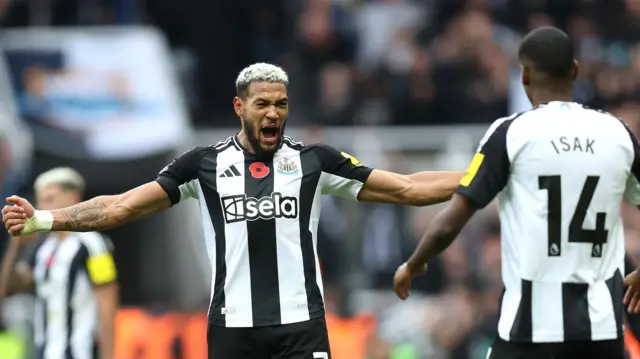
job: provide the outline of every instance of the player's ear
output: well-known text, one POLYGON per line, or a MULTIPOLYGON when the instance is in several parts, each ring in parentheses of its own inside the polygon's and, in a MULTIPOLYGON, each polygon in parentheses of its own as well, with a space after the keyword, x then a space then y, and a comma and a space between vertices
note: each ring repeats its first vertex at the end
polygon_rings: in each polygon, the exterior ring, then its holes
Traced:
POLYGON ((574 59, 572 65, 572 79, 576 79, 579 73, 579 63, 578 61, 574 59))
POLYGON ((233 100, 234 109, 236 113, 240 118, 244 118, 244 112, 243 101, 240 97, 236 96, 233 100))

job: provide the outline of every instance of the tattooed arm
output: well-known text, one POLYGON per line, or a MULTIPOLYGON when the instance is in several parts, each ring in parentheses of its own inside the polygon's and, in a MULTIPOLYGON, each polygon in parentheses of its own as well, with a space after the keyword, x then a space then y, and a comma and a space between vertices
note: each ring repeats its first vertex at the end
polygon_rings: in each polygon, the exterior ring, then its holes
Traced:
POLYGON ((116 227, 126 223, 140 219, 161 211, 170 207, 171 203, 168 195, 158 182, 153 181, 122 194, 113 196, 100 196, 67 208, 51 211, 53 222, 52 231, 74 231, 79 232, 104 230, 116 227))
POLYGON ((108 196, 100 196, 70 207, 49 211, 37 211, 26 199, 16 196, 12 196, 6 199, 12 205, 6 206, 2 209, 2 215, 5 226, 12 236, 23 236, 38 232, 63 231, 84 232, 106 230, 147 216, 169 208, 171 204, 170 195, 163 188, 159 182, 155 181, 138 187, 120 195, 108 196))
POLYGON ((6 199, 9 204, 2 209, 3 222, 9 233, 15 236, 21 236, 36 232, 63 231, 83 232, 88 231, 98 231, 113 228, 132 221, 137 220, 166 209, 185 199, 192 198, 198 198, 198 176, 201 162, 204 156, 215 151, 215 147, 197 147, 182 154, 160 172, 156 180, 148 183, 122 194, 113 196, 100 196, 67 208, 50 211, 38 211, 25 199, 14 195, 6 199))
POLYGON ((180 156, 162 170, 155 181, 148 183, 123 194, 115 196, 101 196, 74 206, 51 212, 53 216, 53 231, 94 231, 108 229, 143 218, 166 209, 185 199, 199 197, 194 182, 198 177, 199 168, 203 157, 215 150, 211 147, 195 147, 180 156))

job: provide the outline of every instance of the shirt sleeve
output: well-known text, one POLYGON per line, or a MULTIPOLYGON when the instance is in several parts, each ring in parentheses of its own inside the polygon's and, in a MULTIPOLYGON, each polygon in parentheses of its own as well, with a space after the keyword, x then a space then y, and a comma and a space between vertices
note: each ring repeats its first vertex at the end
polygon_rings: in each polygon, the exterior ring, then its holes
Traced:
POLYGON ((171 201, 172 206, 183 200, 190 198, 198 198, 195 182, 197 180, 202 157, 212 149, 205 147, 195 147, 181 155, 160 171, 156 180, 167 193, 171 201))
POLYGON ((471 162, 468 167, 465 175, 461 180, 457 193, 465 196, 471 200, 478 208, 483 208, 489 204, 506 185, 509 177, 510 169, 510 163, 507 148, 507 132, 512 121, 511 117, 497 121, 492 124, 481 141, 479 146, 471 162))
POLYGON ((314 148, 322 168, 322 173, 320 181, 322 188, 322 193, 336 195, 348 199, 357 200, 358 194, 367 180, 373 169, 365 166, 352 156, 344 152, 341 152, 329 146, 323 145, 314 146, 314 148))
POLYGON ((85 257, 83 261, 85 269, 90 280, 93 285, 101 285, 110 283, 117 280, 117 272, 113 255, 114 249, 112 242, 107 237, 95 232, 89 232, 84 234, 82 240, 87 251, 84 251, 85 257))
POLYGON ((633 158, 629 176, 628 177, 624 196, 627 201, 633 205, 637 206, 640 205, 640 146, 636 137, 630 129, 625 123, 621 121, 625 127, 630 137, 631 142, 633 149, 633 158))

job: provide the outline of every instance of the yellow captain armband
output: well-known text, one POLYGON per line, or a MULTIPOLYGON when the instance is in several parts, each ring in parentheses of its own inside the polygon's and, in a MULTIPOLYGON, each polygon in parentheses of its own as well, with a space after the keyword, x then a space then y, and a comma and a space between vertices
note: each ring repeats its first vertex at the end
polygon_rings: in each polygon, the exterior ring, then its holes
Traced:
POLYGON ((473 158, 468 168, 466 173, 460 181, 460 185, 465 187, 469 186, 476 175, 484 159, 484 154, 480 153, 476 153, 473 158))
POLYGON ((108 253, 104 253, 99 255, 90 257, 87 261, 87 268, 89 277, 92 283, 97 285, 104 284, 111 282, 117 279, 117 273, 114 261, 112 256, 108 253))
POLYGON ((345 152, 341 152, 341 155, 346 158, 349 159, 352 164, 353 165, 357 167, 363 166, 361 163, 361 162, 351 155, 345 152))

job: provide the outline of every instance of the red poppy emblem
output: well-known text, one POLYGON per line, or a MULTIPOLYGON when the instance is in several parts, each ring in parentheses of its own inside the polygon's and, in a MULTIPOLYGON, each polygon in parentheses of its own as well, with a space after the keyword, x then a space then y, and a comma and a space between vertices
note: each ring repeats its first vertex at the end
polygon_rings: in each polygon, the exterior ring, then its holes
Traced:
POLYGON ((260 162, 254 162, 249 166, 249 170, 251 173, 252 177, 253 177, 257 179, 261 179, 265 177, 270 173, 270 170, 264 163, 260 162))

